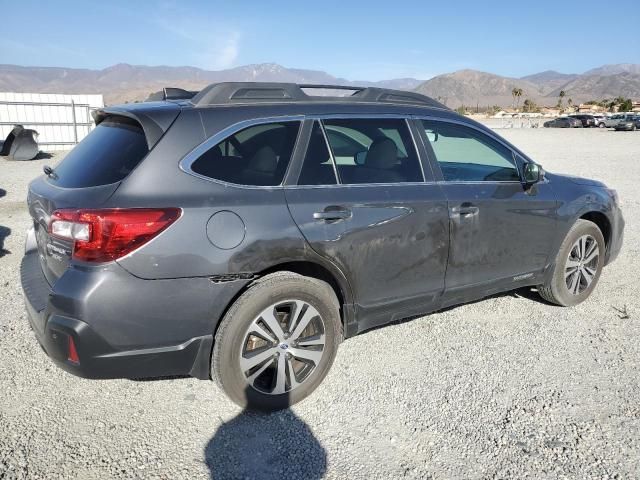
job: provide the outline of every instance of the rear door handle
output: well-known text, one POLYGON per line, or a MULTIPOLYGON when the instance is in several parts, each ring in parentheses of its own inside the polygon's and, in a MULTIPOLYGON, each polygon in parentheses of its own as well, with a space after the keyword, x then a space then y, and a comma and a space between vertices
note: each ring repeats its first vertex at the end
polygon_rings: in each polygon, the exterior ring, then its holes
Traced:
POLYGON ((324 211, 318 212, 313 212, 313 218, 317 220, 321 220, 328 221, 345 219, 350 218, 352 212, 348 209, 340 207, 331 206, 325 208, 324 211))
POLYGON ((479 207, 472 205, 460 205, 462 206, 452 207, 451 210, 452 215, 464 216, 468 217, 477 215, 479 212, 479 207))

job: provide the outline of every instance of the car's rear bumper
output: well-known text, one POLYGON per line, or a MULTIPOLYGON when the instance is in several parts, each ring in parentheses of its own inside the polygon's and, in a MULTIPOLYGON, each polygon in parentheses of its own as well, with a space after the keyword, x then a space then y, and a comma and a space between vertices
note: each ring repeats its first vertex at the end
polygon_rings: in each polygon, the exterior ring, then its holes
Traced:
POLYGON ((229 302, 242 286, 241 281, 215 285, 208 279, 176 279, 169 281, 143 280, 129 274, 116 264, 97 269, 69 269, 51 289, 44 277, 36 251, 25 254, 21 266, 21 278, 29 321, 39 342, 49 357, 64 370, 79 376, 89 378, 137 378, 182 375, 188 375, 204 379, 209 378, 213 333, 218 320, 229 302), (70 361, 70 337, 76 349, 79 362, 70 361))

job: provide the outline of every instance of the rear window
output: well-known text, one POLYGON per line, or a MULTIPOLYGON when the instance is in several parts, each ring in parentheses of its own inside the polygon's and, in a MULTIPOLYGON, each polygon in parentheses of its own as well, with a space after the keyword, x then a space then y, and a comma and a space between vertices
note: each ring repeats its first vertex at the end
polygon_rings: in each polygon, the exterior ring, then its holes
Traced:
POLYGON ((83 188, 111 184, 121 181, 136 167, 149 151, 143 130, 138 123, 125 117, 111 116, 102 121, 94 130, 70 151, 55 169, 56 178, 52 176, 48 180, 57 186, 67 188, 83 188))
POLYGON ((237 184, 255 186, 276 186, 281 184, 289 163, 297 137, 300 123, 296 121, 254 125, 238 132, 214 146, 197 159, 191 166, 192 171, 210 178, 237 184))

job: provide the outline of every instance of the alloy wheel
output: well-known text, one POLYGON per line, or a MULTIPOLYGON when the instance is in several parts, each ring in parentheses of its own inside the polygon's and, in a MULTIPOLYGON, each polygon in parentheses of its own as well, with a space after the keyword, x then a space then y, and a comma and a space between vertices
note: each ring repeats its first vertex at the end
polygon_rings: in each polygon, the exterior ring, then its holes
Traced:
POLYGON ((247 383, 256 390, 262 393, 276 395, 287 393, 298 387, 308 379, 321 361, 325 347, 325 324, 319 312, 310 304, 301 300, 286 300, 271 305, 262 311, 253 321, 248 328, 239 353, 239 364, 247 383))
POLYGON ((570 293, 574 295, 579 295, 587 289, 592 283, 597 273, 599 260, 599 248, 597 240, 590 235, 583 235, 574 243, 570 251, 565 266, 565 277, 566 285, 570 293))

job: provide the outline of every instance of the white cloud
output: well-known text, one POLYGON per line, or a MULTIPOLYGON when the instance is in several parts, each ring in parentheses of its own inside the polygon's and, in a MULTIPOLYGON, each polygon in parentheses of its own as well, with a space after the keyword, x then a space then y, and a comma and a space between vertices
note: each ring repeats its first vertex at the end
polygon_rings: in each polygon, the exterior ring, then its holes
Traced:
POLYGON ((185 50, 185 59, 199 67, 212 70, 224 69, 234 66, 239 55, 241 38, 241 31, 228 26, 221 26, 221 19, 214 20, 186 15, 174 9, 164 10, 162 15, 152 19, 153 24, 187 44, 189 48, 185 50))
POLYGON ((206 40, 207 46, 205 53, 196 55, 196 59, 200 58, 198 62, 203 68, 215 69, 225 69, 234 66, 239 54, 239 49, 241 34, 236 31, 231 31, 224 35, 224 38, 210 38, 206 40))

